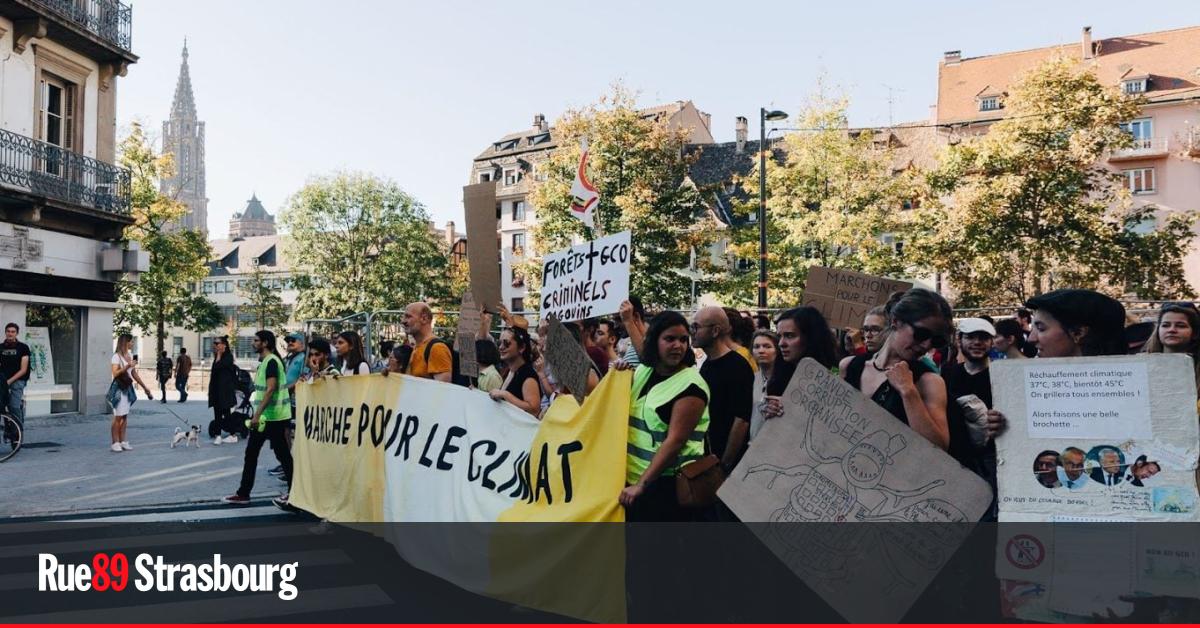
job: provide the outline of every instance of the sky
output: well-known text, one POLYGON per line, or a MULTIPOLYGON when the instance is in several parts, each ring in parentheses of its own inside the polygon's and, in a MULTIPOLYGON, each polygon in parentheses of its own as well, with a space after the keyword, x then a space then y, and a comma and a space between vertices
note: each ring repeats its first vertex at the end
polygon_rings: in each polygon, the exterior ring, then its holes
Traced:
POLYGON ((133 52, 141 58, 118 84, 118 124, 122 132, 139 120, 157 141, 169 112, 185 37, 199 118, 206 123, 208 226, 212 237, 225 236, 229 219, 254 193, 273 214, 312 176, 356 169, 392 179, 427 208, 438 224, 454 219, 462 230, 461 187, 468 182, 472 159, 501 135, 529 128, 537 112, 553 120, 568 109, 594 102, 619 82, 636 93, 642 106, 689 99, 711 116, 716 141, 733 141, 736 116, 751 118, 751 135, 758 134, 756 110, 761 106, 796 113, 821 81, 849 97, 851 125, 866 126, 927 119, 935 99, 938 63, 944 51, 959 49, 968 57, 1079 41, 1082 26, 1092 25, 1094 39, 1200 25, 1200 1, 1163 0, 1142 11, 1125 1, 964 3, 960 1, 722 2, 713 1, 495 2, 376 0, 141 0, 133 8, 133 52))

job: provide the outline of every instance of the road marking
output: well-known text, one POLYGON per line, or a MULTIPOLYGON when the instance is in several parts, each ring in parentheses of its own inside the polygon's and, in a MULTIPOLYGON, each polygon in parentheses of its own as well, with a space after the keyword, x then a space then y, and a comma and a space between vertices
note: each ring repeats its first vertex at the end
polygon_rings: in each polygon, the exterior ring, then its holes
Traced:
POLYGON ((78 481, 93 479, 103 477, 102 473, 95 475, 88 475, 49 481, 24 485, 25 488, 32 488, 58 485, 78 481))
POLYGON ((220 456, 220 457, 199 461, 157 471, 142 474, 123 479, 122 483, 126 484, 166 474, 182 471, 186 469, 212 464, 224 460, 233 458, 233 456, 220 456))
MULTIPOLYGON (((131 536, 115 538, 94 538, 75 541, 63 541, 38 544, 36 553, 68 554, 73 553, 93 554, 98 551, 130 551, 137 549, 162 546, 167 547, 210 543, 218 545, 264 538, 277 538, 313 535, 314 524, 298 524, 256 525, 243 528, 224 528, 217 530, 194 530, 183 532, 131 536)), ((0 547, 0 558, 27 557, 34 553, 27 543, 0 547)), ((236 507, 231 507, 230 512, 236 512, 236 507)))
POLYGON ((273 505, 267 506, 245 507, 210 508, 199 510, 147 513, 84 519, 80 521, 95 522, 167 522, 202 521, 216 519, 238 519, 272 515, 282 515, 286 513, 273 505))
POLYGON ((199 476, 183 481, 171 480, 162 485, 143 489, 114 494, 103 497, 100 501, 107 501, 138 496, 168 490, 172 490, 181 487, 209 481, 215 479, 237 475, 240 476, 242 472, 240 469, 231 469, 226 471, 209 474, 198 474, 199 476))
MULTIPOLYGON (((92 492, 68 498, 65 502, 77 502, 91 500, 138 489, 137 487, 130 487, 125 486, 102 491, 92 492)), ((148 485, 153 487, 162 486, 169 486, 181 480, 186 480, 195 478, 204 477, 204 472, 198 472, 178 476, 174 478, 163 478, 148 485)))

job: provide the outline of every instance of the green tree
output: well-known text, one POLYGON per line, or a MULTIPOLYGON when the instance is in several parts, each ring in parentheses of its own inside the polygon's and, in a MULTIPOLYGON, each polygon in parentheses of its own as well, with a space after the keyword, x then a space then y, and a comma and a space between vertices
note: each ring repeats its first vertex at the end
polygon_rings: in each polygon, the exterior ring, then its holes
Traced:
MULTIPOLYGON (((910 247, 895 245, 912 240, 926 221, 925 210, 902 210, 906 207, 919 206, 928 194, 922 171, 912 166, 897 167, 896 143, 890 130, 854 130, 847 125, 847 100, 829 98, 819 93, 797 116, 797 125, 805 130, 787 134, 773 146, 766 162, 769 277, 769 307, 790 307, 799 303, 809 267, 816 265, 843 268, 880 275, 905 276, 918 271, 922 266, 910 247)), ((756 304, 757 265, 748 269, 732 269, 713 285, 714 291, 726 302, 741 305, 756 304)), ((733 232, 730 250, 738 258, 757 261, 759 252, 758 225, 753 222, 733 232)), ((752 199, 736 208, 738 216, 757 216, 759 170, 757 157, 750 173, 738 182, 752 199)))
MULTIPOLYGON (((580 156, 580 138, 587 136, 589 149, 589 178, 602 195, 594 214, 595 222, 605 235, 631 230, 633 250, 630 284, 631 292, 640 296, 647 305, 677 307, 689 300, 692 281, 677 271, 687 268, 692 247, 701 251, 714 240, 715 225, 706 215, 698 190, 683 183, 690 163, 695 159, 684 152, 688 130, 668 128, 665 123, 641 116, 631 94, 619 87, 596 104, 565 113, 554 125, 558 147, 537 170, 543 180, 534 182, 532 196, 538 217, 526 263, 521 267, 533 297, 540 288, 540 256, 568 247, 574 238, 592 239, 596 235, 570 214, 571 188, 580 156)), ((537 298, 530 298, 528 307, 537 305, 537 298)))
POLYGON ((1133 293, 1143 298, 1172 298, 1191 294, 1183 276, 1182 259, 1192 239, 1193 211, 1172 213, 1153 227, 1157 207, 1136 204, 1106 160, 1112 151, 1130 147, 1131 137, 1119 125, 1137 116, 1143 102, 1099 81, 1092 71, 1072 60, 1057 57, 1022 75, 1004 104, 1006 116, 981 137, 967 139, 951 146, 931 180, 948 201, 931 236, 922 243, 934 265, 960 294, 959 304, 1012 304, 1055 287, 1068 286, 1101 290, 1116 295, 1133 293))
POLYGON ((274 283, 277 279, 264 272, 261 265, 255 264, 250 274, 244 277, 244 283, 238 286, 237 293, 247 302, 238 310, 248 310, 252 315, 258 329, 270 330, 282 327, 288 321, 288 312, 283 303, 279 288, 274 283))
POLYGON ((131 171, 132 214, 136 222, 125 230, 125 238, 138 243, 149 255, 150 267, 135 280, 118 282, 119 301, 124 306, 115 313, 114 326, 118 332, 135 330, 156 336, 156 356, 163 351, 168 327, 179 326, 201 333, 216 328, 222 321, 218 306, 195 288, 207 275, 211 250, 203 234, 196 230, 170 228, 188 211, 185 205, 159 192, 159 181, 173 173, 174 165, 171 154, 156 155, 139 124, 134 123, 130 133, 120 144, 119 164, 131 171))
POLYGON ((300 293, 296 314, 297 318, 335 318, 355 313, 399 308, 418 299, 445 302, 450 298, 447 253, 430 228, 429 216, 424 207, 391 181, 362 173, 340 173, 313 179, 291 197, 286 208, 281 213, 281 222, 289 233, 288 254, 293 263, 295 284, 300 293))

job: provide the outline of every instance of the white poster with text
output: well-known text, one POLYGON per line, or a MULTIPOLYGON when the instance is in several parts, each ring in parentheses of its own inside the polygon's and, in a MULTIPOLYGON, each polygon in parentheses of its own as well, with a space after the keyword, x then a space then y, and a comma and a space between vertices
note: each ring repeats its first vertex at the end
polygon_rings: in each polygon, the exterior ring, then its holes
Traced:
POLYGON ((630 262, 632 255, 631 232, 625 231, 547 255, 543 259, 543 287, 541 293, 541 315, 554 317, 565 322, 573 321, 616 313, 622 301, 628 298, 629 290, 630 262))

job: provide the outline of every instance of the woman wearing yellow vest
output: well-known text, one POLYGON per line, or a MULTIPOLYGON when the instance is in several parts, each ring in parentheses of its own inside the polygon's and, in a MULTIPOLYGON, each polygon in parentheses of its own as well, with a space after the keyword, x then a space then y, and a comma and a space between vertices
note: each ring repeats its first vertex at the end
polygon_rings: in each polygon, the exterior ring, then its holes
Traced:
POLYGON ((243 471, 240 485, 236 493, 222 499, 228 503, 243 505, 250 503, 250 495, 253 488, 259 453, 264 442, 269 440, 276 457, 284 470, 284 478, 290 490, 293 467, 293 461, 286 438, 286 430, 291 417, 290 393, 285 385, 286 368, 277 351, 275 334, 266 330, 259 330, 254 336, 253 347, 260 356, 260 362, 254 378, 254 391, 251 397, 254 413, 248 424, 250 432, 245 454, 243 471))
POLYGON ((699 514, 678 506, 674 477, 682 466, 703 456, 705 436, 709 425, 708 404, 709 388, 694 365, 696 360, 690 344, 688 321, 680 314, 670 310, 655 317, 649 325, 641 352, 641 364, 634 373, 629 420, 627 454, 627 487, 620 493, 619 502, 626 507, 626 521, 684 521, 696 519, 699 514))

